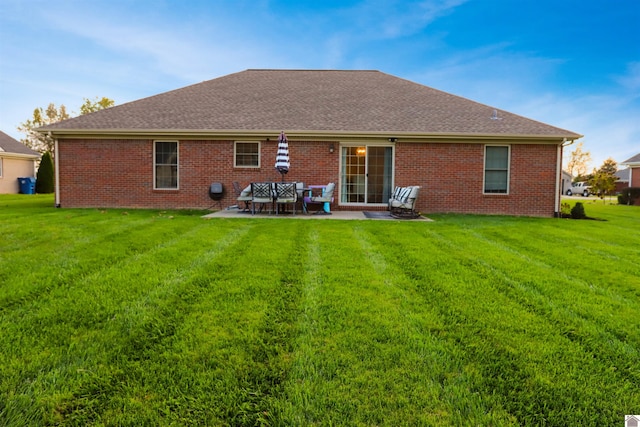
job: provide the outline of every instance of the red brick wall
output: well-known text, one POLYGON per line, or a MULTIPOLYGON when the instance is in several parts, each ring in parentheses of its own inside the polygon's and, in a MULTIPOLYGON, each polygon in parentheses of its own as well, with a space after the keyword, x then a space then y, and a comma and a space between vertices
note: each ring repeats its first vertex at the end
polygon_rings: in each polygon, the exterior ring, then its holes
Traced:
MULTIPOLYGON (((58 157, 60 173, 60 207, 102 207, 155 208, 159 209, 225 207, 237 204, 232 182, 237 181, 244 187, 251 182, 264 181, 281 181, 281 176, 274 168, 278 140, 261 141, 261 168, 233 168, 234 141, 207 141, 179 140, 179 190, 153 190, 153 140, 59 140, 58 157), (211 200, 208 193, 211 182, 222 182, 225 189, 225 195, 221 203, 211 200)), ((338 182, 338 149, 336 143, 334 153, 329 152, 329 142, 306 142, 302 145, 290 141, 291 170, 285 177, 285 181, 302 181, 308 184, 325 184, 331 181, 338 182)))
POLYGON ((632 167, 630 172, 631 174, 631 181, 629 186, 632 187, 640 187, 640 167, 632 167))
POLYGON ((418 199, 417 209, 424 213, 469 213, 550 216, 554 214, 556 183, 556 165, 557 147, 552 145, 511 145, 511 160, 509 194, 483 194, 484 144, 438 144, 434 143, 416 144, 397 144, 395 166, 396 186, 418 185, 422 186, 418 199))
MULTIPOLYGON (((261 168, 233 168, 233 141, 208 141, 180 140, 179 145, 179 190, 153 190, 153 140, 60 140, 58 155, 60 171, 60 207, 96 207, 155 208, 159 209, 225 207, 236 204, 232 183, 237 180, 243 187, 255 181, 278 181, 282 178, 274 168, 277 140, 261 141, 261 168), (223 182, 226 193, 220 204, 209 198, 208 190, 211 182, 223 182)), ((422 185, 417 207, 423 213, 447 212, 551 216, 554 210, 557 147, 552 145, 511 145, 510 195, 482 195, 484 144, 397 143, 395 153, 395 185, 422 185)), ((300 181, 311 184, 339 183, 339 145, 334 143, 334 153, 329 153, 330 142, 298 142, 290 140, 291 171, 285 176, 285 181, 300 181)), ((336 189, 334 210, 351 208, 338 206, 339 184, 336 189)))

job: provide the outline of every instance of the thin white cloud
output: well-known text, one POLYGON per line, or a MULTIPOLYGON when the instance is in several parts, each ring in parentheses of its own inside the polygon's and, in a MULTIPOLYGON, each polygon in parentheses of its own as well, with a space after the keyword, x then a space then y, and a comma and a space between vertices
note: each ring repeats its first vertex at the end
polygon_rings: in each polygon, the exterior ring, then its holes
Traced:
POLYGON ((508 108, 525 116, 532 118, 566 129, 583 134, 584 149, 592 154, 592 162, 589 168, 597 168, 610 156, 619 163, 640 151, 640 124, 637 119, 640 115, 640 108, 627 100, 613 94, 587 94, 579 96, 564 97, 560 94, 545 93, 541 95, 521 87, 522 103, 513 102, 508 108))
POLYGON ((417 33, 437 19, 450 13, 468 0, 439 0, 403 1, 367 0, 355 7, 350 12, 353 16, 356 32, 369 38, 390 39, 401 37, 417 33))
POLYGON ((152 17, 147 20, 134 20, 126 15, 126 9, 107 17, 99 10, 87 7, 72 11, 60 9, 46 14, 47 23, 56 29, 87 41, 99 49, 104 50, 104 55, 118 57, 113 59, 130 64, 129 72, 135 74, 148 75, 150 70, 157 74, 176 77, 185 82, 198 81, 252 66, 254 64, 273 60, 259 44, 251 43, 241 28, 230 26, 222 17, 210 16, 197 18, 189 22, 167 21, 157 17, 152 17), (69 25, 70 20, 84 23, 81 25, 69 25))
POLYGON ((448 55, 441 59, 432 61, 413 77, 421 83, 500 108, 502 104, 512 103, 514 99, 521 99, 519 92, 521 88, 531 88, 541 87, 546 77, 553 74, 563 61, 559 59, 536 56, 513 52, 509 43, 504 42, 448 55))
POLYGON ((640 62, 632 62, 627 65, 626 74, 617 77, 617 81, 627 90, 631 92, 634 96, 640 96, 640 62))
POLYGON ((591 167, 599 167, 607 158, 612 157, 619 162, 640 152, 640 107, 637 102, 640 68, 633 64, 619 81, 625 90, 596 93, 589 88, 551 89, 547 80, 552 79, 565 62, 561 59, 543 57, 512 52, 510 44, 497 44, 463 52, 459 52, 432 63, 421 72, 411 77, 415 81, 561 128, 582 134, 585 149, 591 152, 593 161, 591 167))

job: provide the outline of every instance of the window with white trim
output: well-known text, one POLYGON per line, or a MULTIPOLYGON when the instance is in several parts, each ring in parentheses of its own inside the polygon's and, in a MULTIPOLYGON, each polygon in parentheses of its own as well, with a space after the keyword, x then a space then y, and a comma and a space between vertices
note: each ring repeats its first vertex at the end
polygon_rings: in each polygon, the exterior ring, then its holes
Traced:
POLYGON ((0 158, 0 178, 2 178, 3 174, 3 158, 0 158))
POLYGON ((154 146, 154 189, 178 189, 178 141, 155 141, 154 146))
POLYGON ((260 142, 235 142, 234 149, 234 166, 240 168, 253 168, 260 167, 260 142))
POLYGON ((497 146, 485 145, 484 173, 484 194, 508 194, 509 184, 510 160, 510 146, 497 146))

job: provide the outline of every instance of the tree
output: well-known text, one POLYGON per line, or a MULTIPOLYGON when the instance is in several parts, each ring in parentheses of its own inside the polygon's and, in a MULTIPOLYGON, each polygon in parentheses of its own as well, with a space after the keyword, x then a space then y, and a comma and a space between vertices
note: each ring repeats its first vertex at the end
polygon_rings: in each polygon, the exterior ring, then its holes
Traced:
POLYGON ((612 158, 608 158, 598 170, 594 170, 592 176, 589 181, 590 186, 593 188, 591 190, 602 197, 607 194, 609 194, 615 190, 615 183, 616 179, 615 174, 617 170, 617 163, 612 158))
POLYGON ((94 101, 85 98, 83 103, 80 108, 80 115, 83 115, 95 112, 104 109, 114 106, 114 101, 108 98, 104 97, 100 99, 97 96, 94 101))
POLYGON ((54 193, 54 167, 53 162, 51 156, 49 152, 45 152, 41 158, 40 165, 37 172, 36 179, 36 193, 43 194, 54 193))
POLYGON ((599 169, 598 171, 594 171, 593 177, 589 181, 590 187, 591 185, 591 190, 602 198, 607 194, 610 194, 615 188, 615 176, 599 169))
POLYGON ((598 172, 603 172, 605 173, 613 176, 617 171, 617 163, 613 158, 609 157, 608 159, 604 161, 603 165, 599 168, 598 172))
MULTIPOLYGON (((73 117, 67 111, 65 106, 56 107, 54 103, 50 103, 46 110, 40 107, 36 108, 33 113, 33 118, 27 120, 16 128, 27 135, 20 141, 32 149, 41 153, 49 152, 51 156, 55 156, 54 149, 55 143, 53 139, 47 135, 36 131, 37 128, 59 122, 73 117)), ((110 107, 114 105, 114 101, 108 98, 104 97, 100 99, 97 96, 94 101, 84 98, 84 102, 80 108, 80 116, 110 107)))
POLYGON ((62 105, 58 108, 51 102, 45 111, 40 107, 35 109, 33 113, 33 118, 26 121, 18 126, 18 130, 26 134, 26 138, 21 139, 21 142, 30 148, 41 153, 49 152, 53 154, 54 146, 54 140, 47 135, 35 131, 36 128, 65 120, 71 117, 66 111, 66 107, 62 105))
POLYGON ((591 161, 591 154, 587 151, 583 151, 583 143, 579 142, 576 147, 570 154, 569 159, 567 165, 567 170, 571 175, 577 177, 582 177, 587 174, 588 166, 591 161))

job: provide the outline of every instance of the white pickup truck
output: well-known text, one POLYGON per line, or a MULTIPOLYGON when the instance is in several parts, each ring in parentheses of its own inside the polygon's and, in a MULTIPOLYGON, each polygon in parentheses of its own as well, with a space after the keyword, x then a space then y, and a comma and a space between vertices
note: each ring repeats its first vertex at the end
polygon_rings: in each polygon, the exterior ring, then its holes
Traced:
POLYGON ((591 193, 590 187, 587 182, 574 182, 576 183, 572 183, 570 188, 566 190, 566 195, 568 196, 577 195, 581 195, 584 197, 588 197, 591 193))

